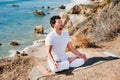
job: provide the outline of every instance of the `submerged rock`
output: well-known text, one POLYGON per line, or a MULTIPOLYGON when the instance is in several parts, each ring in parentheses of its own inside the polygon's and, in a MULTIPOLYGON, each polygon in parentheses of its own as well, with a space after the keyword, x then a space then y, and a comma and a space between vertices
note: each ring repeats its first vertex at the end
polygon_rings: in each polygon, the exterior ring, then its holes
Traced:
POLYGON ((10 42, 10 45, 15 46, 21 45, 18 43, 20 42, 14 41, 10 42))
POLYGON ((58 8, 61 9, 65 9, 65 7, 66 6, 62 5, 58 8))
POLYGON ((13 7, 18 7, 20 6, 16 4, 12 4, 13 7))
POLYGON ((44 16, 45 14, 43 11, 39 10, 35 10, 34 13, 39 15, 44 16))
POLYGON ((0 46, 2 46, 2 43, 0 43, 0 46))

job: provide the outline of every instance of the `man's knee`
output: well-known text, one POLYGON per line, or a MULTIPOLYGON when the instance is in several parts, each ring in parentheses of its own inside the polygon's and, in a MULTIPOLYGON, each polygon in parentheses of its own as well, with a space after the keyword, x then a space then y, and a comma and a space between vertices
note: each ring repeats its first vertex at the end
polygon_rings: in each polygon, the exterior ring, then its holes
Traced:
POLYGON ((81 66, 85 63, 85 60, 81 58, 77 58, 79 59, 76 59, 70 63, 70 67, 74 67, 73 68, 81 66))
POLYGON ((69 69, 69 61, 67 60, 65 61, 63 61, 57 64, 60 65, 58 67, 58 71, 66 70, 69 69))

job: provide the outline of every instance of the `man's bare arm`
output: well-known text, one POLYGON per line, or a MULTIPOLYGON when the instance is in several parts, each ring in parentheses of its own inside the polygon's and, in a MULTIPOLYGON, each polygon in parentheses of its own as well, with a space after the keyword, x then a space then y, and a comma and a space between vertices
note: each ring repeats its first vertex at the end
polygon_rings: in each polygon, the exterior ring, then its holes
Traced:
POLYGON ((52 60, 52 62, 55 66, 57 69, 58 65, 56 62, 57 61, 54 61, 52 54, 51 56, 52 47, 53 46, 49 45, 45 47, 47 47, 47 57, 48 57, 51 62, 52 60))

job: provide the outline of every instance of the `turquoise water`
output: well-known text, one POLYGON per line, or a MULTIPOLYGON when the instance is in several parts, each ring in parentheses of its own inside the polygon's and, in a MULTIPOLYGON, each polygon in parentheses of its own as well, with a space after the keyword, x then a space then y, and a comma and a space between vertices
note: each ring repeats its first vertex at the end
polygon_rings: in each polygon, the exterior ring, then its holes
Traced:
POLYGON ((0 32, 0 44, 1 42, 2 46, 0 46, 0 57, 8 56, 9 54, 9 50, 23 49, 25 47, 29 45, 33 44, 33 41, 39 39, 39 37, 36 37, 33 32, 34 32, 34 27, 37 25, 43 24, 44 28, 47 29, 50 25, 49 26, 49 21, 50 17, 59 13, 60 11, 56 9, 53 10, 49 9, 48 10, 48 5, 50 8, 54 8, 63 4, 66 4, 70 2, 70 0, 0 0, 0 32), (49 14, 44 15, 46 16, 41 16, 33 14, 33 12, 36 10, 41 10, 46 13, 51 13, 49 14), (20 42, 20 46, 14 47, 9 45, 10 42, 14 40, 16 40, 20 42), (16 4, 20 6, 18 7, 13 7, 12 4, 16 4), (46 8, 42 8, 43 5, 46 8))

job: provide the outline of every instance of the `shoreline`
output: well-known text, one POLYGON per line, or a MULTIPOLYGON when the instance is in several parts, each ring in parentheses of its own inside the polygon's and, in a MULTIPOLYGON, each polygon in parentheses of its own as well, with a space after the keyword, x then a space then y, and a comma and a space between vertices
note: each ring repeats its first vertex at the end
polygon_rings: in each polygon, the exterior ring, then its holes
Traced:
POLYGON ((7 1, 2 1, 2 2, 0 1, 2 5, 1 6, 2 8, 0 12, 1 17, 0 26, 1 24, 0 35, 0 40, 1 38, 0 42, 2 45, 0 47, 0 54, 1 52, 0 56, 1 58, 4 57, 9 56, 9 51, 7 50, 13 50, 20 49, 20 50, 32 44, 33 41, 36 40, 36 39, 33 33, 34 27, 37 25, 44 24, 45 30, 48 26, 49 28, 48 19, 48 18, 54 14, 58 13, 58 10, 54 9, 53 11, 52 8, 56 8, 55 7, 60 5, 64 3, 71 2, 69 1, 61 0, 59 3, 59 0, 57 1, 52 0, 52 2, 48 0, 45 0, 43 3, 42 0, 39 1, 35 0, 27 1, 29 0, 22 1, 18 1, 14 0, 16 1, 10 0, 12 1, 8 1, 12 3, 8 3, 7 1), (43 10, 44 10, 46 14, 46 15, 46 16, 35 15, 33 12, 35 12, 33 11, 38 9, 43 10), (14 40, 16 40, 20 42, 20 46, 14 47, 15 46, 10 46, 9 43, 14 40), (12 2, 15 2, 13 3, 20 6, 18 7, 13 6, 12 2), (41 7, 43 6, 44 8, 41 7), (46 13, 51 13, 49 14, 46 13), (49 5, 46 5, 47 4, 49 5))

